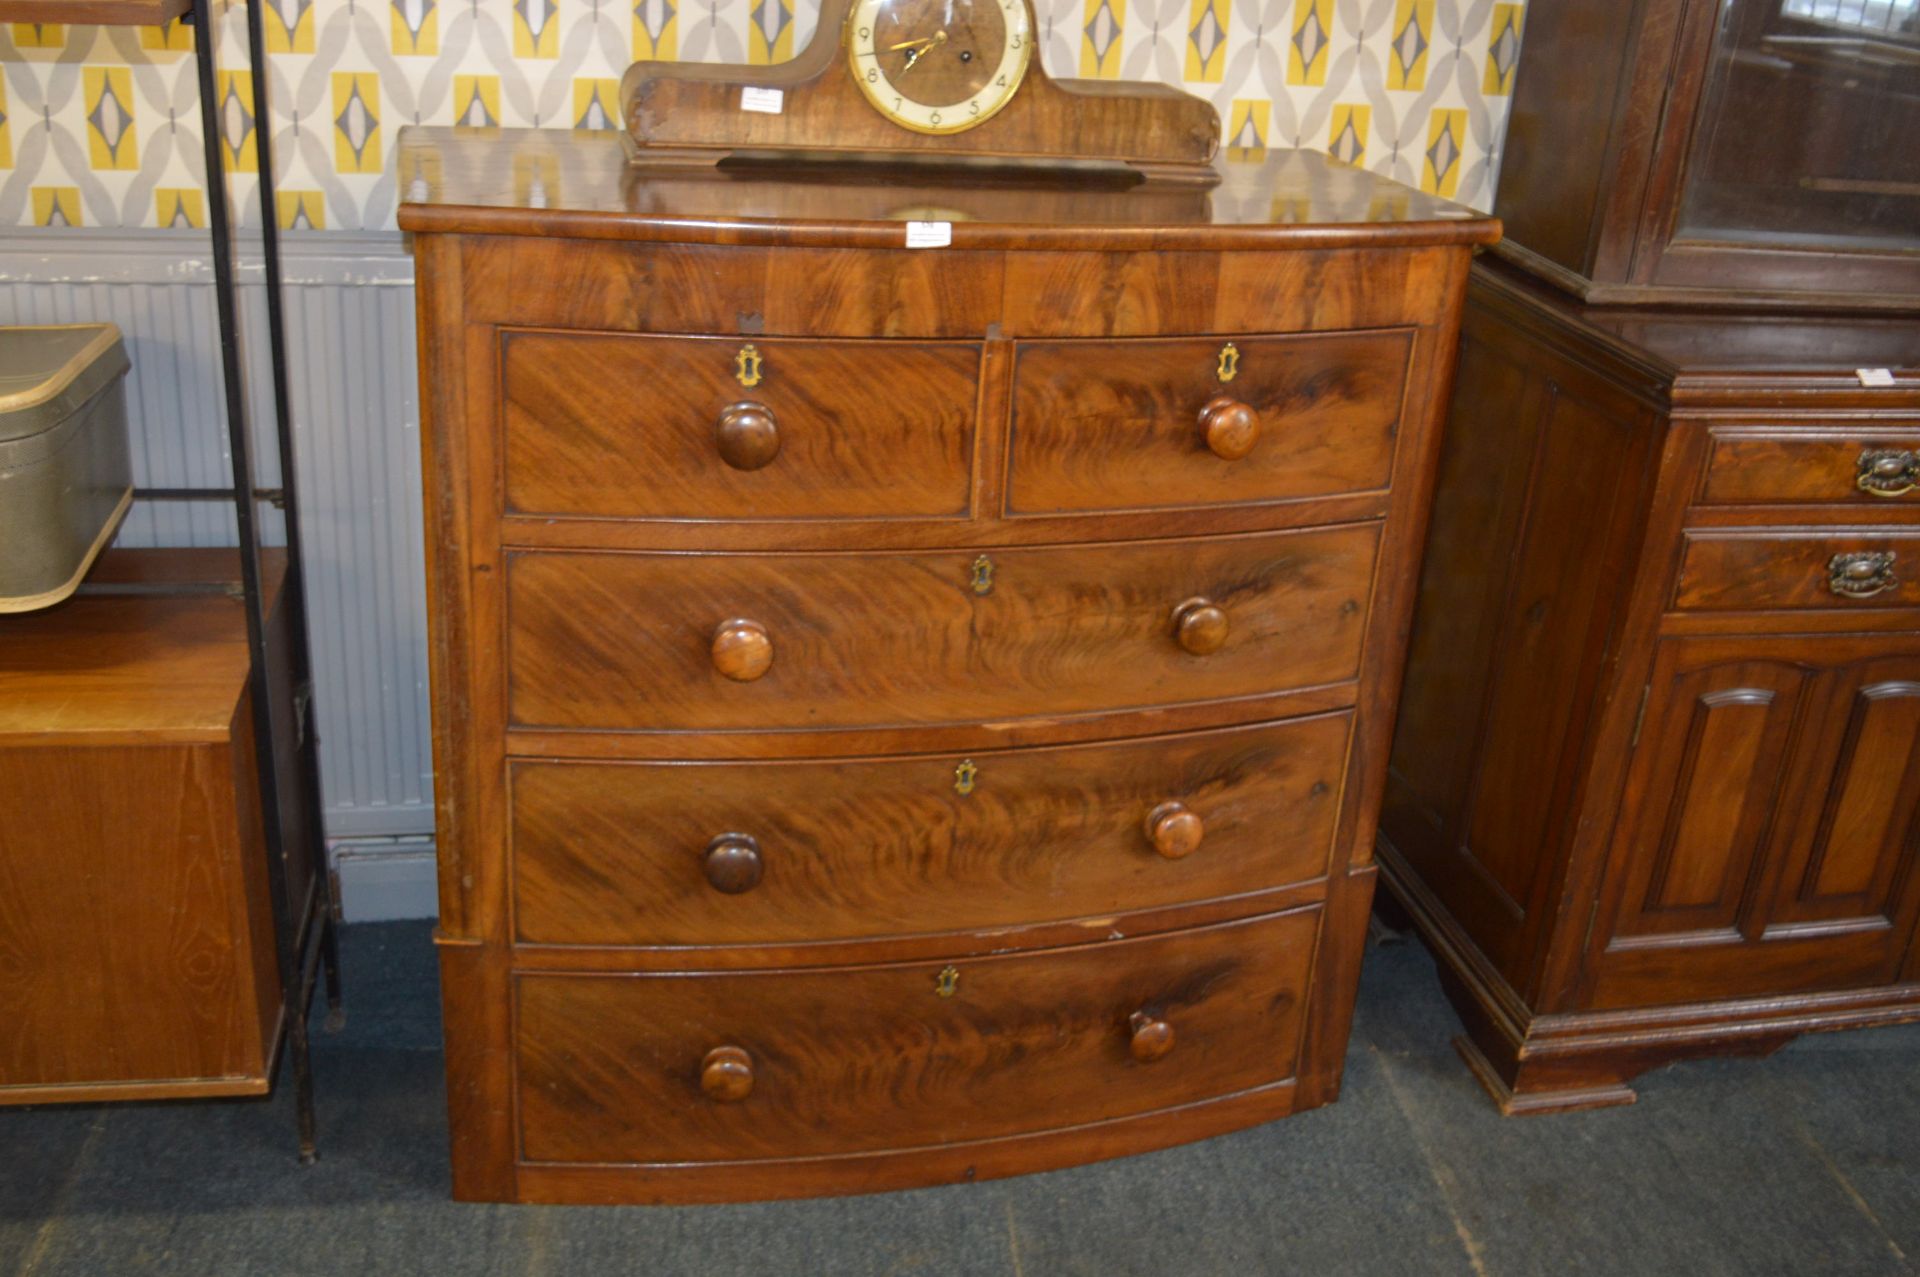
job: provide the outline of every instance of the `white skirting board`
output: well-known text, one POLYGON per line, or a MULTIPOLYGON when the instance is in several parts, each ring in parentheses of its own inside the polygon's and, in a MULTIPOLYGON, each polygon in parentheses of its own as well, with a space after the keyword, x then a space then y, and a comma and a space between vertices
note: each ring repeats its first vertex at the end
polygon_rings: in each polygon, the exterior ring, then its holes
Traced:
POLYGON ((434 848, 431 839, 411 839, 361 840, 333 845, 331 852, 340 917, 349 923, 437 917, 437 884, 434 848))
MULTIPOLYGON (((331 840, 388 840, 432 834, 432 813, 417 378, 412 264, 399 233, 334 233, 282 238, 289 368, 309 594, 327 831, 331 840)), ((124 333, 133 363, 128 397, 137 485, 229 487, 210 244, 200 231, 19 230, 0 241, 0 324, 113 321, 124 333)), ((256 236, 240 241, 248 385, 256 423, 256 470, 262 486, 278 486, 265 342, 265 308, 256 236)), ((378 897, 388 892, 400 909, 433 911, 430 872, 424 897, 416 882, 420 849, 379 851, 399 844, 355 841, 351 859, 362 916, 422 916, 392 912, 378 897), (376 872, 369 865, 381 853, 409 859, 376 872)), ((124 546, 233 544, 231 508, 141 502, 116 541, 124 546)), ((270 541, 281 528, 272 507, 262 507, 270 541)))

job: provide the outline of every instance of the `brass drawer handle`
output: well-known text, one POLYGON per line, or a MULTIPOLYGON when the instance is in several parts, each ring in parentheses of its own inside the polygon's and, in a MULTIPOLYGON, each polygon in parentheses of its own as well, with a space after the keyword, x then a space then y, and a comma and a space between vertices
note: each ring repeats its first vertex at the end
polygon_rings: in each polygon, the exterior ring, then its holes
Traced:
POLYGON ((1171 1024, 1144 1011, 1135 1011, 1129 1019, 1131 1055, 1142 1063, 1156 1061, 1165 1056, 1174 1048, 1175 1032, 1171 1024))
POLYGON ((731 405, 722 411, 715 428, 715 445, 723 461, 732 468, 744 471, 758 470, 773 461, 780 449, 780 439, 775 419, 770 409, 758 403, 742 402, 731 405))
POLYGON ((1229 396, 1222 395, 1210 400, 1201 410, 1199 419, 1200 429, 1207 447, 1216 455, 1225 460, 1238 460, 1248 455, 1258 443, 1260 428, 1258 415, 1247 405, 1229 396))
POLYGON ((758 841, 749 835, 737 833, 724 833, 710 840, 703 857, 703 871, 712 888, 726 894, 739 894, 750 890, 760 882, 764 871, 764 863, 758 841))
POLYGON ((1828 585, 1832 593, 1851 598, 1867 598, 1895 588, 1899 583, 1893 572, 1895 553, 1891 551, 1861 551, 1836 554, 1830 560, 1828 566, 1828 585))
POLYGON ((1175 608, 1172 616, 1174 637, 1181 648, 1193 655, 1207 655, 1218 651, 1224 646, 1229 630, 1228 617, 1222 608, 1202 596, 1181 602, 1175 608))
POLYGON ((751 1056, 743 1049, 729 1044, 711 1049, 702 1060, 700 1078, 701 1089, 712 1100, 727 1103, 738 1102, 748 1097, 753 1089, 754 1077, 751 1056))
POLYGON ((767 672, 773 662, 773 651, 770 638, 764 626, 752 620, 734 619, 722 623, 714 632, 710 646, 711 659, 716 671, 730 679, 743 682, 756 680, 767 672))
POLYGON ((1920 487, 1920 457, 1913 450, 1868 448, 1858 457, 1856 486, 1862 492, 1883 497, 1896 497, 1920 487))
POLYGON ((1152 808, 1145 819, 1144 830, 1147 838, 1159 855, 1170 860, 1182 859, 1199 848, 1204 834, 1204 824, 1201 818, 1179 801, 1166 801, 1152 808))

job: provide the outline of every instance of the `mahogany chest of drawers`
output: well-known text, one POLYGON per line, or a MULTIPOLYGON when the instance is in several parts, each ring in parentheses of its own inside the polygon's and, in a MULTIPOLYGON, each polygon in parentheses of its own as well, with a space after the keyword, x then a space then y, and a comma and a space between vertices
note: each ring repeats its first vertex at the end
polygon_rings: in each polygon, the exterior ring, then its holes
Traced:
POLYGON ((1231 165, 1212 191, 635 171, 613 136, 408 130, 399 163, 419 272, 441 881, 441 951, 456 1195, 488 1200, 695 1201, 850 1192, 1017 1173, 1190 1140, 1326 1103, 1336 1097, 1373 878, 1370 850, 1468 253, 1496 223, 1316 155, 1287 153, 1231 165), (902 218, 950 220, 949 246, 907 250, 902 218))

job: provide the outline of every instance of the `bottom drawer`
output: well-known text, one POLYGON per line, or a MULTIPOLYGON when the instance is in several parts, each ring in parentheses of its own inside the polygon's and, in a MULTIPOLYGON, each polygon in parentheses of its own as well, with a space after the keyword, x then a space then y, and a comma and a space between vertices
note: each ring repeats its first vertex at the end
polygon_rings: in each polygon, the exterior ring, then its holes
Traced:
POLYGON ((519 973, 516 982, 520 1143, 527 1161, 648 1164, 790 1158, 927 1147, 1098 1123, 1249 1090, 1291 1078, 1300 1049, 1321 908, 1315 907, 1159 936, 971 961, 699 975, 519 973))

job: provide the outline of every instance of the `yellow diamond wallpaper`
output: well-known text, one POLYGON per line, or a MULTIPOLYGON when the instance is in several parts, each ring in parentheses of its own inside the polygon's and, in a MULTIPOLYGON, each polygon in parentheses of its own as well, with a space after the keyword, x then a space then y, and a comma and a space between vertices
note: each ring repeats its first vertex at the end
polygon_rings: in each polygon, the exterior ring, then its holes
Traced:
MULTIPOLYGON (((296 231, 390 229, 394 223, 393 134, 407 123, 566 128, 618 128, 617 79, 635 58, 760 64, 788 59, 805 47, 818 21, 818 0, 552 0, 251 0, 264 5, 281 223, 296 231)), ((1525 21, 1525 4, 1490 0, 1033 0, 1042 62, 1053 76, 1163 81, 1207 98, 1220 113, 1224 144, 1239 149, 1309 146, 1483 209, 1490 206, 1525 21)), ((133 29, 19 24, 0 26, 0 226, 192 227, 205 224, 191 28, 133 29)), ((244 8, 217 2, 222 136, 241 173, 257 172, 250 71, 245 64, 244 8)), ((246 219, 258 218, 245 178, 236 184, 246 219)))

